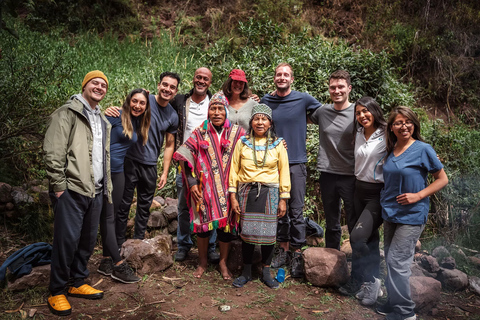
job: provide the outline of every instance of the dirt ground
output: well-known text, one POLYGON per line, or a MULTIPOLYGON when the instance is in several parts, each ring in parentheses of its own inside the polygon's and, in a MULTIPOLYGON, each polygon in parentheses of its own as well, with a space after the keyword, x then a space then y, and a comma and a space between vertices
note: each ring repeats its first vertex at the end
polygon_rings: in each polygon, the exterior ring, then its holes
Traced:
MULTIPOLYGON (((201 279, 194 278, 192 274, 196 266, 197 253, 193 249, 185 262, 175 263, 172 267, 161 273, 144 276, 140 282, 135 284, 122 284, 95 271, 102 257, 95 253, 89 263, 90 276, 87 281, 95 287, 106 292, 102 300, 87 300, 76 298, 69 298, 72 308, 72 315, 63 319, 256 319, 280 319, 284 320, 305 319, 383 319, 384 317, 376 314, 373 308, 361 306, 355 298, 342 296, 333 288, 317 288, 297 279, 287 278, 279 290, 271 290, 258 280, 258 275, 254 275, 254 280, 241 288, 234 288, 229 281, 224 281, 214 266, 210 267, 201 279), (219 310, 221 306, 230 306, 230 311, 223 312, 219 310)), ((46 288, 41 288, 34 294, 27 292, 13 293, 3 290, 0 299, 0 319, 21 319, 22 313, 26 316, 31 309, 37 309, 33 319, 50 319, 57 318, 50 313, 45 301, 49 293, 46 288)), ((480 319, 480 297, 468 292, 456 293, 442 292, 441 301, 437 306, 435 314, 417 313, 418 319, 480 319)))

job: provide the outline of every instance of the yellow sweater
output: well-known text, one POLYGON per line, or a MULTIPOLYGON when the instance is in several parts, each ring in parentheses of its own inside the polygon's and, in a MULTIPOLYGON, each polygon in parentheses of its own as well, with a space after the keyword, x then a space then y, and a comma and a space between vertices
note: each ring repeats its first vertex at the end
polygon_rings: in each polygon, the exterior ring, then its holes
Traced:
MULTIPOLYGON (((274 147, 269 147, 265 164, 263 168, 256 168, 253 158, 253 148, 245 143, 245 138, 241 137, 241 143, 237 143, 233 154, 230 171, 229 180, 229 192, 235 193, 239 183, 259 182, 264 183, 279 183, 280 198, 290 198, 290 188, 291 190, 288 155, 282 141, 278 141, 278 144, 274 147)), ((260 164, 263 162, 265 151, 257 150, 256 155, 257 160, 260 164)), ((255 144, 257 148, 266 144, 266 138, 255 138, 255 144)))

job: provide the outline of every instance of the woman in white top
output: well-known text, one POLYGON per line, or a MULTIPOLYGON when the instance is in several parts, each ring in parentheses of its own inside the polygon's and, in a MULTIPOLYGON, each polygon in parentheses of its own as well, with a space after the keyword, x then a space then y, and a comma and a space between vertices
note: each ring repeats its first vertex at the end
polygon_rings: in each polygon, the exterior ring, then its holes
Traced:
POLYGON ((379 234, 378 229, 382 223, 382 210, 380 204, 380 192, 384 185, 382 164, 386 151, 386 142, 385 135, 386 125, 381 108, 372 97, 363 97, 356 102, 354 126, 355 144, 354 150, 355 160, 355 173, 356 179, 354 201, 355 214, 358 220, 350 236, 350 240, 352 248, 352 275, 364 282, 361 289, 355 296, 361 300, 363 305, 373 305, 379 295, 383 294, 380 289, 379 270, 380 259, 379 246, 379 234))

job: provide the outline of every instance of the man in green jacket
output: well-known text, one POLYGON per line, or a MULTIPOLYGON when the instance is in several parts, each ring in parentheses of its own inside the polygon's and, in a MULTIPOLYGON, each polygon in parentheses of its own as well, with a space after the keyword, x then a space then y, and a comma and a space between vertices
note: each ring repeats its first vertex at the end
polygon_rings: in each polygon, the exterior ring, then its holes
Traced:
POLYGON ((90 299, 99 299, 103 297, 103 292, 95 289, 84 282, 89 273, 87 264, 96 243, 97 232, 103 201, 111 202, 110 155, 110 124, 102 114, 98 104, 104 97, 108 88, 108 79, 100 70, 88 72, 82 83, 82 93, 73 96, 51 115, 44 143, 45 159, 50 185, 50 194, 55 215, 53 247, 49 290, 51 294, 47 301, 52 314, 63 316, 71 314, 71 307, 65 295, 90 299))

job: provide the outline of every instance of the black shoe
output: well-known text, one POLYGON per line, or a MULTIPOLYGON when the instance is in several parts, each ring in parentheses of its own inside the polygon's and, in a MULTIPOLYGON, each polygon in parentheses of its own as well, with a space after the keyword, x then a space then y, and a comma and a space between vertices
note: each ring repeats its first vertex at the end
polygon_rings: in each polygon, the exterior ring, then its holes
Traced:
POLYGON ((382 305, 378 305, 376 308, 376 311, 378 314, 385 315, 385 316, 390 313, 394 312, 394 310, 391 304, 387 301, 388 302, 382 305))
POLYGON ((339 292, 343 295, 348 296, 355 296, 360 290, 362 285, 362 281, 357 280, 355 277, 350 277, 349 281, 344 285, 339 288, 339 292))
POLYGON ((302 254, 301 252, 294 252, 293 255, 291 263, 291 277, 294 278, 303 278, 304 276, 304 263, 303 259, 302 254))
POLYGON ((233 281, 232 285, 238 288, 242 288, 245 284, 252 280, 252 278, 250 277, 244 277, 243 275, 237 278, 233 281))
POLYGON ((119 281, 123 283, 135 283, 141 280, 139 277, 137 277, 132 269, 128 264, 128 263, 124 261, 123 263, 118 266, 114 266, 113 271, 111 277, 114 279, 119 281))
POLYGON ((178 249, 174 257, 175 261, 179 262, 183 261, 187 258, 188 254, 188 250, 182 249, 178 249))
POLYGON ((279 268, 290 264, 290 252, 288 251, 286 252, 283 248, 279 247, 276 251, 274 258, 273 258, 270 266, 273 268, 279 268))
POLYGON ((212 251, 208 252, 208 262, 215 264, 218 264, 220 259, 220 255, 215 251, 212 251))
POLYGON ((97 272, 102 274, 106 276, 111 276, 113 271, 114 265, 114 264, 111 257, 107 257, 107 258, 102 259, 99 266, 97 270, 97 272))
POLYGON ((272 289, 278 289, 280 287, 280 283, 274 279, 266 279, 260 278, 261 282, 263 283, 267 286, 272 289))

